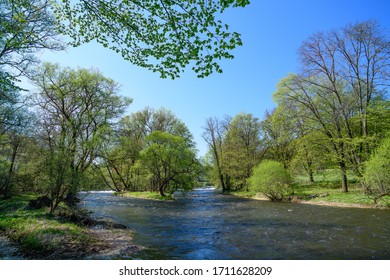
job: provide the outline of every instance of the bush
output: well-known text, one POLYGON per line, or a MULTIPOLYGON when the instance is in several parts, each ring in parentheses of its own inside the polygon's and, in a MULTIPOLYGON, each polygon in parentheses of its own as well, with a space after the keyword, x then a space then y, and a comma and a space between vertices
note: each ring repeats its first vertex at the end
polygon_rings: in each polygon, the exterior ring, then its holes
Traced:
POLYGON ((290 194, 291 190, 290 188, 291 178, 289 172, 285 170, 282 164, 278 162, 270 160, 261 162, 257 167, 254 168, 252 177, 250 178, 250 182, 251 190, 262 193, 263 194, 273 201, 280 201, 290 194))
POLYGON ((375 203, 378 198, 388 195, 390 195, 390 137, 386 138, 378 149, 366 163, 365 167, 365 171, 363 177, 363 182, 366 187, 368 192, 375 195, 375 203))

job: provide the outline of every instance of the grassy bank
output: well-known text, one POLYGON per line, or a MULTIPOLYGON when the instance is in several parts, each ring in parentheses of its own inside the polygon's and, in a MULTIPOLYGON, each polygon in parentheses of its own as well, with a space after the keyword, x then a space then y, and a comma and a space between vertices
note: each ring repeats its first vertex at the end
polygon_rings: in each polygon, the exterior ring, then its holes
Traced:
POLYGON ((142 192, 126 192, 116 193, 116 195, 120 195, 121 196, 138 198, 145 199, 159 200, 166 201, 173 200, 173 197, 170 195, 162 196, 157 192, 151 192, 146 191, 142 192))
POLYGON ((314 175, 315 183, 310 184, 305 176, 296 176, 293 186, 294 195, 300 197, 303 202, 317 204, 350 207, 371 207, 375 208, 380 207, 386 208, 390 207, 390 197, 384 197, 379 200, 377 204, 374 204, 373 196, 367 195, 359 182, 359 178, 352 173, 347 174, 348 176, 348 192, 341 192, 341 185, 339 171, 337 170, 325 170, 314 175))
POLYGON ((90 227, 79 222, 70 222, 75 216, 71 209, 63 207, 55 214, 50 214, 47 209, 32 210, 28 208, 28 202, 35 196, 21 196, 6 200, 0 200, 0 233, 6 236, 18 246, 19 253, 28 259, 82 259, 98 255, 103 253, 108 254, 109 252, 117 249, 114 243, 107 242, 106 238, 114 239, 118 235, 130 245, 131 238, 129 231, 117 229, 103 229, 103 227, 96 229, 90 227))
POLYGON ((382 207, 390 208, 390 197, 384 197, 375 204, 372 196, 367 195, 359 184, 350 184, 348 193, 342 192, 339 185, 334 186, 330 185, 312 184, 314 185, 294 185, 294 194, 303 202, 317 204, 340 206, 349 207, 371 207, 375 208, 382 207))
MULTIPOLYGON (((340 187, 321 186, 311 185, 295 185, 293 195, 290 197, 292 202, 313 204, 343 207, 353 207, 360 208, 358 207, 371 208, 386 208, 390 209, 390 197, 384 197, 375 204, 373 198, 365 194, 363 190, 359 186, 355 185, 349 187, 349 192, 345 193, 341 193, 340 187)), ((267 200, 266 196, 253 192, 240 191, 236 192, 231 192, 228 194, 242 197, 263 200, 267 200)))
MULTIPOLYGON (((331 206, 348 207, 382 208, 390 208, 390 197, 388 196, 378 200, 378 204, 374 204, 373 196, 365 194, 364 190, 358 182, 358 178, 353 174, 348 174, 349 181, 348 186, 349 191, 345 193, 341 191, 341 185, 339 177, 338 170, 326 170, 314 175, 315 183, 311 184, 308 180, 307 176, 295 176, 292 186, 292 193, 291 197, 293 202, 306 203, 331 206)), ((237 192, 231 192, 230 194, 242 197, 257 199, 268 199, 264 196, 252 191, 241 191, 237 192)))

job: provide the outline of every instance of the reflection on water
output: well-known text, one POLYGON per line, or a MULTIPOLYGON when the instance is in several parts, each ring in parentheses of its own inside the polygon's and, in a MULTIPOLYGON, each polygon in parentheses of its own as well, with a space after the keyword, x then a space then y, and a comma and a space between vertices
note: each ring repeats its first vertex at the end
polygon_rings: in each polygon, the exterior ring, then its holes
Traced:
POLYGON ((135 242, 147 248, 131 258, 148 259, 390 259, 390 211, 367 209, 337 208, 297 204, 263 202, 222 195, 217 191, 210 189, 195 191, 170 202, 145 200, 115 196, 111 193, 92 193, 85 196, 81 205, 94 212, 95 217, 108 217, 115 221, 126 225, 135 232, 135 242))

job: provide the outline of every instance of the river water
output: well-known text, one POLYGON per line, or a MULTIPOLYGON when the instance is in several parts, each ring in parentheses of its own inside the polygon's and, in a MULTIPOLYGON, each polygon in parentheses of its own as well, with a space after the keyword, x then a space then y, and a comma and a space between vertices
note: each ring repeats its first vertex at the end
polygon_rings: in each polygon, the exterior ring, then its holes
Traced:
POLYGON ((176 200, 168 202, 147 200, 117 196, 107 192, 90 192, 83 198, 82 206, 93 212, 95 217, 108 218, 125 225, 130 229, 135 231, 134 242, 146 248, 135 255, 120 257, 126 259, 246 259, 250 260, 263 259, 390 259, 390 210, 340 208, 300 204, 276 203, 252 200, 223 195, 219 191, 210 189, 192 191, 184 196, 178 195, 176 200))

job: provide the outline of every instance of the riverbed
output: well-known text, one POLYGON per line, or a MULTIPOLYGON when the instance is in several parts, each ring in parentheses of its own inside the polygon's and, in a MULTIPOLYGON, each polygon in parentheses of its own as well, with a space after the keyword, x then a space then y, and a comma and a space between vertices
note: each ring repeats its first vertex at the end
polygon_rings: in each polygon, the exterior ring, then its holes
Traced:
POLYGON ((390 259, 390 211, 375 209, 360 209, 259 201, 223 195, 216 189, 200 189, 183 195, 177 193, 175 201, 159 201, 117 196, 109 192, 94 192, 83 194, 81 206, 93 212, 94 218, 107 218, 125 225, 134 232, 134 242, 146 249, 135 254, 119 256, 124 259, 246 259, 252 260, 264 259, 390 259))

